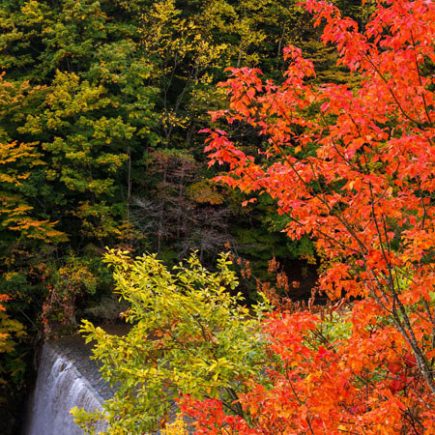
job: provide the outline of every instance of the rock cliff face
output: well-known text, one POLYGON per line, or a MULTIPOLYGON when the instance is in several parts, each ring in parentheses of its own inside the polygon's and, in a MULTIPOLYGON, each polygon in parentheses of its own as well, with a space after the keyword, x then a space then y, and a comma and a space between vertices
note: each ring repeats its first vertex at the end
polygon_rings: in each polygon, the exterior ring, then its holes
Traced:
MULTIPOLYGON (((111 391, 101 378, 95 365, 89 358, 89 352, 79 340, 70 339, 55 343, 48 343, 44 344, 39 364, 38 375, 25 434, 30 435, 80 435, 84 432, 75 424, 69 412, 75 405, 89 410, 101 409, 103 401, 111 395, 111 391)), ((105 427, 102 423, 96 430, 104 431, 105 427)))

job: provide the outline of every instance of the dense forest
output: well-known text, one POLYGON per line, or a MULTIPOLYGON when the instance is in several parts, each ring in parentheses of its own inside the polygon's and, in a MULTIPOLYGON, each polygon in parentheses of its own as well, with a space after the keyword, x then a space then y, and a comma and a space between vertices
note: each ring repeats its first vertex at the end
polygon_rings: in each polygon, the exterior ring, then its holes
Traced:
POLYGON ((434 273, 433 82, 435 11, 431 1, 203 0, 1 0, 0 11, 0 407, 1 433, 17 433, 23 404, 35 381, 35 352, 42 342, 79 331, 94 345, 94 357, 100 361, 102 376, 118 389, 101 414, 91 414, 77 408, 72 411, 79 426, 90 433, 97 419, 106 419, 112 434, 140 434, 162 429, 165 434, 207 434, 432 434, 434 417, 435 313, 434 273), (131 325, 127 335, 111 335, 97 325, 124 321, 131 325), (173 422, 168 421, 173 401, 178 403, 179 415, 173 422))

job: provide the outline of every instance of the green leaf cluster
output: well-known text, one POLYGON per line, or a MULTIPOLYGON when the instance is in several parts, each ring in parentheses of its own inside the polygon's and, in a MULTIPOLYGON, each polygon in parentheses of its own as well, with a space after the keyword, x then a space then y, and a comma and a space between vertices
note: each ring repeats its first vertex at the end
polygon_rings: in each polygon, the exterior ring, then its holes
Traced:
POLYGON ((8 72, 9 79, 18 86, 27 83, 32 92, 0 116, 0 125, 12 140, 37 143, 36 149, 44 166, 34 170, 34 195, 38 197, 38 205, 51 212, 53 219, 60 221, 59 228, 75 237, 80 235, 95 241, 119 235, 117 227, 125 217, 131 188, 131 170, 147 146, 155 140, 151 128, 155 123, 153 110, 156 91, 148 82, 151 67, 142 46, 139 28, 140 16, 137 12, 147 3, 139 0, 128 6, 120 2, 85 0, 56 2, 31 0, 33 1, 2 2, 0 9, 0 67, 8 72))

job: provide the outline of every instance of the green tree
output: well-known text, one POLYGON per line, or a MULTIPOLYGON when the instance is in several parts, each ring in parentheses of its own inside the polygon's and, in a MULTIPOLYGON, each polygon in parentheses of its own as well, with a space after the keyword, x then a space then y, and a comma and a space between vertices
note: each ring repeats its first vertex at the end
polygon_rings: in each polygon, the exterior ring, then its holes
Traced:
POLYGON ((60 221, 60 228, 75 235, 70 239, 74 245, 79 237, 94 242, 119 234, 120 221, 128 218, 128 207, 133 187, 133 173, 145 148, 155 141, 151 128, 153 124, 153 102, 155 90, 147 84, 150 67, 140 43, 139 23, 140 17, 139 11, 146 2, 138 1, 130 3, 86 0, 75 1, 65 0, 56 3, 32 0, 24 2, 3 2, 0 8, 0 67, 8 70, 10 79, 19 84, 29 81, 32 86, 38 85, 32 96, 25 99, 11 126, 7 118, 0 119, 0 125, 6 125, 15 140, 38 143, 37 148, 45 165, 39 172, 38 183, 46 186, 38 195, 39 206, 51 211, 53 218, 60 221))

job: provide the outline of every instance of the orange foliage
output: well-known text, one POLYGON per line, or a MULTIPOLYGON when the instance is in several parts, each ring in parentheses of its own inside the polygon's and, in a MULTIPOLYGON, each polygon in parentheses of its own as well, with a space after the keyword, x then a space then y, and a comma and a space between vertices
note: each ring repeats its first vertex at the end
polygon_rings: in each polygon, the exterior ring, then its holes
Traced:
POLYGON ((249 392, 239 399, 245 414, 238 417, 230 416, 216 403, 198 403, 188 398, 184 410, 198 420, 199 433, 292 434, 358 434, 433 433, 435 384, 433 379, 435 330, 433 248, 435 240, 433 220, 434 164, 433 85, 429 70, 434 61, 435 10, 431 1, 379 0, 375 12, 363 31, 356 22, 342 16, 336 7, 323 1, 307 0, 304 5, 314 16, 317 24, 324 23, 323 42, 336 44, 343 65, 360 78, 357 89, 335 84, 316 85, 311 79, 315 74, 313 66, 296 47, 288 47, 284 53, 288 66, 282 84, 262 80, 260 70, 246 68, 230 70, 232 77, 222 85, 229 95, 229 109, 214 113, 211 119, 227 121, 229 130, 208 130, 207 148, 211 163, 225 163, 230 168, 219 180, 247 192, 266 192, 276 200, 279 212, 291 218, 286 230, 293 240, 307 234, 314 240, 323 264, 318 287, 333 299, 344 297, 351 301, 349 334, 324 335, 325 323, 321 316, 307 312, 292 313, 277 312, 265 322, 264 329, 270 341, 270 352, 279 358, 271 362, 268 387, 253 381, 249 392), (247 155, 231 138, 231 126, 245 122, 259 132, 264 144, 256 155, 247 155))

